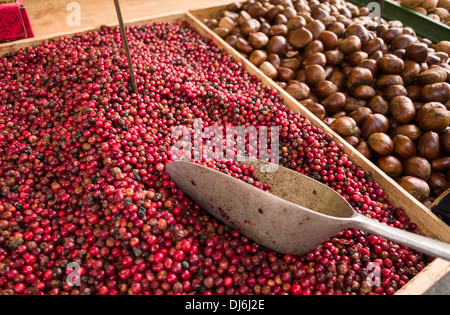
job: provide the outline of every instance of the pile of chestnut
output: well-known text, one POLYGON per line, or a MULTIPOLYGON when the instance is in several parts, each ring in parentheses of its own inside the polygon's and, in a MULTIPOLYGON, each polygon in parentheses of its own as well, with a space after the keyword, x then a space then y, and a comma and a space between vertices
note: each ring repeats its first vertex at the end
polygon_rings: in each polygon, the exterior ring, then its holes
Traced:
POLYGON ((445 24, 450 26, 450 16, 449 12, 450 8, 450 0, 396 0, 397 3, 401 5, 411 9, 434 20, 445 24))
POLYGON ((233 3, 224 10, 220 18, 203 20, 205 24, 246 57, 266 75, 275 81, 306 108, 312 112, 398 183, 416 198, 428 206, 439 196, 450 188, 450 70, 448 44, 435 45, 428 39, 419 38, 412 28, 403 26, 399 21, 382 21, 381 25, 376 25, 367 8, 361 8, 342 0, 251 0, 244 3, 233 3))

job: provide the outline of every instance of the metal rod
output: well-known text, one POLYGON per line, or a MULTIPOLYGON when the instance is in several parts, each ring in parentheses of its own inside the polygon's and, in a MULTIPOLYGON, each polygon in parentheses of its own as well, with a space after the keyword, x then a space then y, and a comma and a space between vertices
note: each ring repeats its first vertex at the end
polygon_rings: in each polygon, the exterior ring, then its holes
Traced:
POLYGON ((121 32, 123 43, 128 63, 131 79, 133 86, 134 91, 137 95, 138 93, 138 89, 135 75, 132 62, 129 46, 123 21, 119 0, 114 0, 116 10, 121 32))

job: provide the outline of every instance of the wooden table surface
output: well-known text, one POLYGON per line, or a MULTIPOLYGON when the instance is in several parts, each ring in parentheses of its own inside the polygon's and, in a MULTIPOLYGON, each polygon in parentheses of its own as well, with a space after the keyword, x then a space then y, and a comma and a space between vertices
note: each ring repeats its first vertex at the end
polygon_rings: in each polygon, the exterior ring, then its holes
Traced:
MULTIPOLYGON (((59 33, 76 31, 106 24, 110 24, 117 23, 117 17, 113 0, 23 0, 28 12, 34 33, 36 37, 46 36, 59 33), (67 9, 69 3, 74 2, 79 4, 81 13, 80 26, 72 26, 68 25, 67 20, 68 15, 72 12, 67 9)), ((123 18, 125 21, 142 17, 154 16, 179 11, 184 11, 222 5, 234 2, 236 2, 232 0, 120 0, 123 18)))

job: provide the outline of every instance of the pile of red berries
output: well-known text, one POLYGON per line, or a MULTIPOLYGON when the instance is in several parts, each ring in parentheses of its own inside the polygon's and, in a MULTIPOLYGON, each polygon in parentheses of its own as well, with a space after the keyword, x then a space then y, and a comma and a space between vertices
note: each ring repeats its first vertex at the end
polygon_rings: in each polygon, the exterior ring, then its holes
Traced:
MULTIPOLYGON (((411 231, 417 229, 400 208, 396 210, 376 183, 350 161, 333 139, 287 108, 275 91, 263 86, 258 78, 250 76, 243 67, 186 24, 156 24, 151 26, 131 27, 128 31, 140 94, 133 93, 125 56, 122 50, 119 29, 107 29, 52 41, 3 56, 0 60, 0 294, 339 294, 393 294, 424 268, 427 262, 421 254, 378 237, 355 230, 345 230, 310 253, 301 256, 281 255, 266 249, 212 218, 182 192, 163 170, 171 158, 171 127, 181 125, 192 127, 195 118, 201 118, 205 125, 280 126, 280 164, 317 179, 338 191, 361 213, 388 224, 411 231), (371 286, 369 262, 377 263, 381 268, 380 286, 371 286), (66 277, 74 271, 67 266, 72 263, 79 264, 80 286, 71 286, 66 277)), ((204 164, 256 185, 251 171, 235 162, 203 160, 204 164)))

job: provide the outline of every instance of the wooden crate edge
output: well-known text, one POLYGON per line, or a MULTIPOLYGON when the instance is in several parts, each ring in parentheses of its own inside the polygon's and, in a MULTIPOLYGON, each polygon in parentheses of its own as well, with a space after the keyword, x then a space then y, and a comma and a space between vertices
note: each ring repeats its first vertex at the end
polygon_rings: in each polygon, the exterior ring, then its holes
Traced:
MULTIPOLYGON (((70 32, 55 33, 50 35, 38 37, 16 41, 4 43, 0 44, 0 56, 1 58, 4 54, 14 52, 26 47, 39 45, 48 40, 57 40, 63 37, 69 36, 73 36, 77 34, 83 34, 88 32, 97 31, 100 27, 104 27, 113 28, 119 26, 118 22, 116 23, 99 25, 96 27, 91 27, 70 32)), ((186 19, 186 12, 180 11, 168 14, 164 14, 160 15, 128 20, 124 21, 125 26, 132 26, 148 24, 156 21, 161 22, 174 22, 178 20, 182 20, 186 19)))
POLYGON ((427 266, 419 273, 408 282, 403 288, 396 292, 396 295, 423 295, 445 275, 450 272, 450 262, 446 261, 442 259, 436 259, 427 266))

